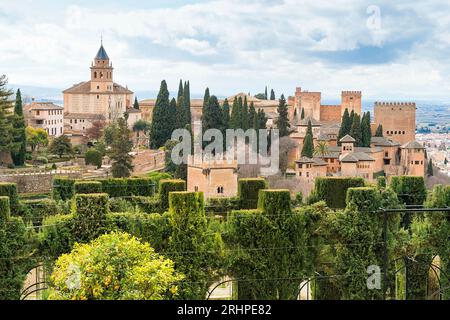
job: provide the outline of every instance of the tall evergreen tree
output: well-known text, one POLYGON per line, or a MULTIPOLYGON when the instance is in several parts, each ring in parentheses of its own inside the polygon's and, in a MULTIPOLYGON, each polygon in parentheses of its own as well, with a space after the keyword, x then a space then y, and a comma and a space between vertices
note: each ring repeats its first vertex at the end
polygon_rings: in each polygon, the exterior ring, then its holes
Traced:
POLYGON ((361 141, 362 147, 370 147, 371 140, 372 136, 371 129, 371 118, 370 112, 366 113, 365 112, 361 121, 361 141))
POLYGON ((178 100, 182 97, 184 96, 184 91, 183 82, 180 78, 178 93, 177 96, 177 100, 178 100))
POLYGON ((427 176, 430 177, 434 175, 433 164, 432 159, 430 159, 428 163, 427 170, 427 176))
POLYGON ((265 100, 268 100, 268 89, 266 85, 265 90, 265 100))
POLYGON ((26 126, 23 111, 23 105, 22 101, 21 92, 18 88, 16 95, 13 123, 13 131, 14 141, 20 144, 18 152, 11 152, 11 156, 13 160, 14 165, 18 166, 22 166, 25 164, 26 152, 26 144, 27 146, 26 137, 26 126))
POLYGON ((243 102, 242 97, 239 97, 238 100, 238 128, 241 129, 243 128, 242 123, 243 106, 243 102))
POLYGON ((352 128, 351 126, 350 136, 354 138, 356 140, 355 145, 356 147, 360 147, 362 144, 362 139, 361 124, 360 117, 359 115, 355 113, 353 119, 352 128))
POLYGON ((191 106, 190 87, 190 82, 188 81, 189 82, 185 82, 183 93, 185 109, 186 116, 185 117, 186 120, 188 125, 191 126, 192 120, 191 110, 191 106))
POLYGON ((174 122, 171 123, 176 116, 170 114, 171 110, 169 98, 169 93, 166 81, 162 80, 160 89, 155 106, 153 110, 152 124, 150 132, 150 145, 152 149, 158 149, 164 146, 167 140, 171 140, 172 131, 174 127, 174 122))
POLYGON ((351 126, 352 125, 349 112, 347 108, 346 108, 343 115, 341 125, 338 136, 338 142, 345 136, 349 134, 350 134, 351 126))
POLYGON ((242 109, 242 129, 245 131, 249 129, 249 113, 248 102, 247 97, 245 97, 242 109))
MULTIPOLYGON (((217 97, 213 95, 210 98, 208 102, 208 107, 205 111, 207 112, 203 114, 203 133, 210 129, 217 129, 223 132, 224 127, 222 110, 218 101, 217 97)), ((204 142, 204 147, 208 146, 208 142, 204 142)))
POLYGON ((267 127, 267 123, 268 119, 263 109, 259 109, 257 114, 258 120, 258 128, 261 129, 266 129, 267 127))
POLYGON ((302 158, 303 157, 313 158, 314 152, 313 136, 312 129, 312 124, 310 120, 308 124, 308 129, 304 139, 303 146, 301 154, 302 158))
POLYGON ((313 134, 312 123, 311 121, 308 121, 308 125, 306 134, 308 134, 312 136, 314 138, 313 134))
POLYGON ((385 136, 383 134, 383 126, 380 124, 377 129, 375 135, 375 137, 381 137, 385 136))
POLYGON ((225 99, 223 104, 222 109, 223 120, 222 122, 225 130, 229 128, 230 128, 230 108, 229 104, 228 99, 225 99))
POLYGON ((113 162, 112 167, 112 173, 114 178, 125 178, 130 177, 133 169, 133 163, 132 165, 133 158, 130 154, 131 150, 132 152, 133 143, 131 139, 131 132, 128 127, 126 120, 123 118, 119 118, 113 132, 113 138, 111 148, 110 156, 113 162))
POLYGON ((20 149, 20 144, 15 141, 13 133, 13 124, 14 114, 11 112, 14 106, 11 100, 12 92, 6 88, 7 83, 7 79, 4 75, 0 77, 0 166, 4 165, 6 164, 1 161, 6 157, 10 158, 11 152, 16 152, 20 149))
POLYGON ((270 100, 276 100, 275 92, 272 88, 271 93, 270 100))
MULTIPOLYGON (((177 125, 177 102, 175 98, 172 98, 169 105, 168 118, 171 124, 171 135, 174 130, 178 128, 177 125)), ((183 118, 184 120, 184 117, 183 118)))
POLYGON ((280 138, 286 136, 288 136, 290 132, 290 124, 288 116, 288 108, 284 95, 282 94, 280 99, 279 101, 279 105, 277 110, 278 114, 278 118, 276 121, 277 127, 279 131, 280 138))
POLYGON ((234 99, 232 108, 230 120, 230 124, 229 125, 231 129, 235 129, 235 130, 240 128, 240 118, 239 116, 240 110, 238 102, 238 99, 234 99))
POLYGON ((186 115, 185 109, 184 96, 180 96, 176 102, 176 128, 179 129, 184 129, 187 124, 187 118, 186 120, 187 113, 186 115))
POLYGON ((134 103, 133 108, 139 110, 140 108, 140 107, 137 97, 135 97, 135 99, 134 103))
POLYGON ((304 120, 305 118, 305 110, 306 109, 302 108, 301 116, 301 120, 304 120))
POLYGON ((253 102, 251 102, 250 106, 248 119, 249 127, 249 128, 253 128, 256 129, 255 126, 255 119, 257 123, 257 115, 255 107, 253 102))

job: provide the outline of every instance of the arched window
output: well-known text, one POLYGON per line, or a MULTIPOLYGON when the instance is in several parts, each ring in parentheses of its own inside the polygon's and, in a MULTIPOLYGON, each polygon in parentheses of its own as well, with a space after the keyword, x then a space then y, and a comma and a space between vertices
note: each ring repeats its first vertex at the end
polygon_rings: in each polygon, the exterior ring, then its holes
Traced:
POLYGON ((217 193, 219 194, 223 194, 224 192, 224 187, 221 186, 217 188, 217 193))
POLYGON ((94 75, 95 80, 97 77, 97 72, 95 70, 94 75))

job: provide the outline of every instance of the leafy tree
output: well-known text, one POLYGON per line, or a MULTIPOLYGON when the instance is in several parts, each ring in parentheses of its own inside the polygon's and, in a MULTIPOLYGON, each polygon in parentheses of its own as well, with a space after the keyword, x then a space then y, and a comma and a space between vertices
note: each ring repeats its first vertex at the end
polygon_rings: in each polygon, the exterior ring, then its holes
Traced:
POLYGON ((72 154, 73 150, 72 145, 68 136, 64 135, 63 135, 54 139, 51 143, 49 147, 49 152, 58 155, 61 159, 63 154, 72 154))
POLYGON ((434 176, 433 164, 432 159, 430 159, 427 166, 427 176, 429 177, 434 176))
POLYGON ((18 88, 16 95, 13 123, 13 129, 14 141, 20 144, 18 152, 12 152, 11 155, 14 165, 18 166, 22 166, 25 164, 26 152, 26 144, 27 146, 26 137, 26 126, 23 111, 23 105, 22 101, 21 92, 18 88))
POLYGON ((94 165, 98 168, 101 168, 102 164, 103 157, 101 152, 99 150, 92 148, 90 148, 85 154, 85 164, 88 165, 94 165))
POLYGON ((301 154, 302 158, 303 157, 313 158, 314 153, 314 149, 313 138, 312 134, 308 132, 305 137, 304 139, 303 146, 301 154))
POLYGON ((132 130, 135 132, 146 132, 150 131, 151 127, 151 124, 148 122, 142 119, 141 119, 137 121, 136 122, 133 126, 132 130))
POLYGON ((137 97, 135 97, 135 99, 134 103, 133 108, 139 110, 140 108, 140 107, 137 97))
POLYGON ((255 95, 255 98, 262 100, 265 100, 265 94, 263 93, 259 93, 255 95))
POLYGON ((172 134, 173 128, 175 124, 173 121, 175 114, 176 110, 172 110, 169 99, 169 93, 166 82, 164 79, 162 82, 153 113, 153 118, 152 125, 150 133, 150 147, 153 149, 157 149, 164 146, 165 142, 170 139, 172 134))
POLYGON ((349 134, 350 134, 351 129, 351 125, 352 125, 349 112, 347 108, 346 108, 343 115, 341 125, 338 136, 338 142, 345 136, 349 134))
POLYGON ((112 169, 112 173, 114 178, 126 178, 130 176, 133 169, 133 156, 129 154, 132 150, 133 144, 130 138, 131 133, 129 129, 125 119, 119 118, 117 121, 117 125, 114 129, 113 133, 113 137, 111 147, 110 156, 113 161, 112 169))
POLYGON ((361 146, 364 147, 370 147, 371 140, 372 136, 371 129, 371 117, 370 112, 366 112, 368 113, 364 113, 361 123, 361 146))
POLYGON ((356 140, 355 145, 356 146, 358 147, 362 145, 362 139, 361 124, 360 117, 358 114, 354 114, 353 121, 350 132, 350 136, 352 137, 356 140))
POLYGON ((277 128, 278 128, 280 137, 288 136, 290 133, 290 124, 288 116, 288 108, 284 95, 281 95, 281 97, 279 101, 279 105, 277 110, 278 112, 278 119, 276 120, 277 128))
POLYGON ((33 152, 37 151, 39 147, 45 147, 49 144, 48 134, 46 130, 39 128, 27 127, 26 130, 27 139, 27 143, 31 148, 33 152))
POLYGON ((89 139, 94 140, 99 140, 103 135, 105 129, 106 123, 104 120, 97 120, 93 122, 91 127, 86 130, 86 135, 89 139))
POLYGON ((52 286, 49 300, 163 300, 172 298, 177 295, 177 284, 183 277, 174 270, 174 262, 156 253, 149 243, 142 243, 136 238, 128 234, 116 232, 109 234, 103 235, 88 244, 76 244, 70 253, 62 256, 57 260, 51 277, 52 281, 52 286))
POLYGON ((383 126, 380 124, 377 128, 375 135, 375 137, 383 137, 383 126))
MULTIPOLYGON (((14 121, 14 114, 11 112, 14 106, 12 99, 11 101, 12 92, 6 88, 7 82, 6 76, 2 75, 0 78, 0 140, 0 159, 3 159, 2 155, 9 158, 12 152, 14 153, 20 151, 20 142, 17 142, 14 135, 14 129, 13 125, 14 121)), ((0 165, 4 164, 0 162, 0 165)))
POLYGON ((276 100, 276 98, 274 90, 272 88, 271 93, 270 100, 276 100))

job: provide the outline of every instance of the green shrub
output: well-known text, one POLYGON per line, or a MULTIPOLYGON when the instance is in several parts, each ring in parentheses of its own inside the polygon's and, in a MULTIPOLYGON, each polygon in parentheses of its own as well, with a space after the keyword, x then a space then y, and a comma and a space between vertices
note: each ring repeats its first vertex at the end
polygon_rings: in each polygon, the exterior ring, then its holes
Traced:
POLYGON ((54 178, 53 181, 53 199, 57 200, 61 200, 64 201, 72 199, 75 193, 74 188, 75 181, 74 179, 64 178, 58 177, 60 178, 54 178))
POLYGON ((315 187, 314 192, 315 200, 325 201, 330 208, 335 209, 342 209, 346 207, 346 202, 347 190, 350 188, 364 187, 364 179, 355 177, 320 177, 315 180, 315 187))
POLYGON ((74 185, 75 194, 92 194, 101 193, 102 191, 102 185, 100 181, 76 181, 74 185))
MULTIPOLYGON (((161 180, 169 180, 174 178, 172 174, 163 172, 152 172, 147 175, 148 179, 149 178, 155 183, 156 187, 158 187, 161 180)), ((158 192, 158 188, 156 188, 156 192, 158 192)))
POLYGON ((4 196, 0 196, 0 222, 3 221, 8 221, 10 218, 10 206, 9 197, 4 196))
POLYGON ((48 164, 49 161, 48 158, 41 156, 40 156, 36 158, 35 163, 38 164, 48 164))
POLYGON ((88 165, 93 165, 97 167, 97 168, 101 168, 103 159, 102 155, 98 150, 91 148, 85 154, 85 164, 88 165))
POLYGON ((145 196, 149 197, 153 195, 154 194, 156 190, 156 186, 153 180, 149 178, 134 178, 130 179, 127 179, 128 195, 129 196, 145 196))
POLYGON ((6 183, 0 182, 0 196, 5 196, 9 197, 9 200, 12 214, 16 214, 17 211, 19 206, 19 198, 17 189, 17 185, 13 183, 6 183))
POLYGON ((106 219, 109 212, 109 199, 107 194, 78 194, 75 196, 74 231, 74 237, 77 242, 87 242, 92 240, 106 232, 106 219))
POLYGON ((70 252, 73 246, 76 241, 73 235, 73 233, 75 226, 75 222, 74 215, 70 214, 71 215, 61 215, 45 217, 42 224, 47 226, 41 230, 38 236, 39 240, 39 247, 41 254, 56 259, 63 254, 70 252))
POLYGON ((110 212, 117 213, 130 212, 134 212, 135 208, 135 207, 128 199, 120 198, 110 198, 109 203, 110 208, 110 212))
POLYGON ((232 211, 241 209, 240 208, 240 199, 237 197, 231 197, 227 198, 209 198, 207 201, 206 205, 207 211, 209 214, 220 215, 225 216, 232 211))
POLYGON ((401 202, 407 205, 422 205, 426 199, 427 193, 424 178, 417 176, 395 176, 391 178, 390 187, 396 192, 398 197, 401 202))
POLYGON ((23 217, 26 222, 32 222, 34 226, 38 226, 42 225, 43 219, 46 217, 56 215, 60 213, 57 204, 54 200, 50 199, 41 199, 39 200, 32 200, 22 201, 22 205, 26 207, 25 211, 24 209, 25 215, 23 217))
POLYGON ((178 192, 185 191, 186 189, 186 182, 183 180, 161 180, 159 186, 159 192, 161 204, 161 209, 166 211, 169 207, 169 193, 172 192, 178 192))
POLYGON ((127 179, 117 178, 113 179, 100 180, 102 187, 103 192, 106 193, 112 198, 126 197, 129 196, 127 179))
POLYGON ((287 214, 291 214, 291 207, 290 190, 260 190, 259 194, 258 209, 262 211, 271 219, 272 219, 279 215, 287 214))
POLYGON ((347 205, 347 209, 362 212, 368 212, 372 213, 376 216, 376 211, 379 210, 380 197, 378 192, 376 188, 363 187, 358 188, 349 188, 347 192, 347 199, 346 201, 347 205))
POLYGON ((383 176, 379 176, 377 179, 377 187, 380 189, 386 188, 386 178, 383 176))
POLYGON ((155 213, 159 213, 161 210, 161 203, 159 197, 149 197, 133 196, 127 199, 129 203, 143 212, 148 214, 155 213))
POLYGON ((245 209, 256 209, 258 205, 258 201, 259 191, 267 188, 267 183, 265 179, 259 178, 253 178, 251 179, 240 179, 238 182, 238 195, 241 202, 240 208, 245 209))

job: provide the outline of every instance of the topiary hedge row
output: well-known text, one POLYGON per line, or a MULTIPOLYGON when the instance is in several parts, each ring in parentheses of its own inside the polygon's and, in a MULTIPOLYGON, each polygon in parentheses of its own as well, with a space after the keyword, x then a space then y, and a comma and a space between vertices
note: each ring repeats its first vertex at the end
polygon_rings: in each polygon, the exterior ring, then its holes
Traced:
POLYGON ((172 192, 177 192, 186 191, 186 182, 183 180, 161 180, 159 186, 159 193, 161 204, 161 209, 166 211, 169 207, 169 194, 172 192))
POLYGON ((121 197, 138 196, 153 196, 156 190, 155 184, 152 179, 148 178, 118 178, 116 179, 111 179, 99 180, 102 184, 103 188, 103 192, 107 193, 111 198, 121 197))
POLYGON ((102 183, 99 181, 76 181, 74 185, 74 188, 75 194, 94 194, 101 193, 102 191, 102 183))
POLYGON ((19 198, 17 189, 17 185, 13 183, 8 183, 0 182, 0 196, 4 196, 9 197, 10 207, 12 213, 15 214, 17 213, 19 206, 19 198))
POLYGON ((422 205, 426 199, 427 193, 424 178, 417 176, 391 176, 390 186, 397 195, 401 202, 407 205, 422 205))
POLYGON ((10 206, 9 197, 4 196, 0 196, 0 221, 8 221, 10 218, 10 206))
POLYGON ((330 208, 335 209, 344 209, 346 206, 347 189, 351 188, 364 187, 364 179, 357 177, 320 177, 315 180, 315 187, 313 193, 317 201, 325 201, 330 208))
POLYGON ((27 222, 31 222, 35 226, 41 226, 44 218, 49 216, 53 216, 59 214, 59 209, 57 204, 55 200, 51 199, 41 199, 39 200, 30 200, 22 201, 22 208, 21 208, 23 216, 21 217, 27 222))
POLYGON ((75 179, 72 179, 59 177, 53 179, 53 199, 57 200, 61 200, 64 201, 72 199, 75 193, 74 189, 75 179))
POLYGON ((75 210, 74 213, 74 235, 78 242, 88 242, 103 234, 106 230, 105 226, 107 225, 107 215, 109 212, 109 198, 107 194, 77 194, 74 199, 75 210))
POLYGON ((238 196, 240 200, 240 209, 256 209, 258 205, 259 190, 267 189, 267 180, 260 178, 252 178, 250 179, 240 179, 238 182, 238 196))

